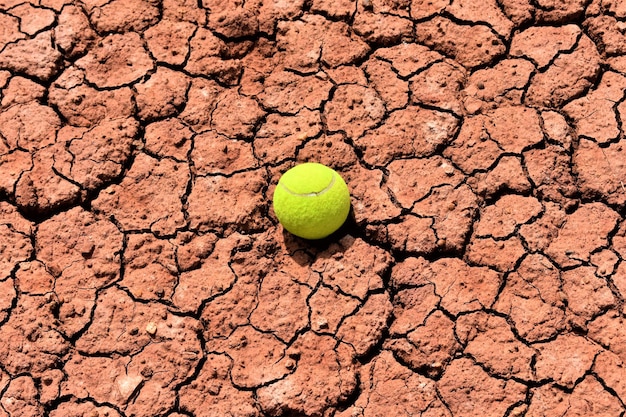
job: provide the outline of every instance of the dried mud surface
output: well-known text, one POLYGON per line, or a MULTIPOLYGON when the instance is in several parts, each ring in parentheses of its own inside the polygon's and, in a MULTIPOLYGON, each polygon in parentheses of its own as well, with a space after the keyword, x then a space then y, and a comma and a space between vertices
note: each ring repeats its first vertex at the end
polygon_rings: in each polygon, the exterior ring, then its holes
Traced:
POLYGON ((622 122, 626 117, 626 5, 618 0, 37 0, 0 0, 0 416, 339 417, 411 416, 440 417, 624 416, 626 412, 626 221, 626 141, 622 122), (340 171, 352 191, 352 212, 346 225, 327 239, 310 243, 283 232, 272 211, 271 196, 280 173, 302 161, 320 161, 340 171))

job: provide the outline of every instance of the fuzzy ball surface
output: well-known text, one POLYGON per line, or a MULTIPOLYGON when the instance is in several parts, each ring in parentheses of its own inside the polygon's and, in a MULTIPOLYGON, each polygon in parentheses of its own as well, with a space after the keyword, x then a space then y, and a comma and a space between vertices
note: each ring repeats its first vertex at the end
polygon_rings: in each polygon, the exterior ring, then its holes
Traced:
POLYGON ((279 221, 287 231, 299 237, 312 240, 324 238, 333 233, 341 227, 347 218, 350 208, 350 194, 346 183, 336 171, 324 165, 317 163, 304 163, 294 166, 282 175, 274 191, 273 200, 274 211, 279 221))

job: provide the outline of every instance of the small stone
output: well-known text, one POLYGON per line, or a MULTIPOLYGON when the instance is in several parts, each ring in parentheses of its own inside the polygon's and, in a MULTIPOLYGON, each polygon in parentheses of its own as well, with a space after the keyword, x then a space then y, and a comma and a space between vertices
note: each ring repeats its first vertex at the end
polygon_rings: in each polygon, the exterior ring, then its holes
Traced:
POLYGON ((454 167, 449 164, 445 163, 444 162, 441 166, 441 167, 444 171, 444 173, 448 176, 453 176, 455 172, 454 167))
POLYGON ((153 336, 155 335, 157 331, 157 327, 156 323, 152 322, 149 322, 146 327, 146 331, 149 335, 153 336))

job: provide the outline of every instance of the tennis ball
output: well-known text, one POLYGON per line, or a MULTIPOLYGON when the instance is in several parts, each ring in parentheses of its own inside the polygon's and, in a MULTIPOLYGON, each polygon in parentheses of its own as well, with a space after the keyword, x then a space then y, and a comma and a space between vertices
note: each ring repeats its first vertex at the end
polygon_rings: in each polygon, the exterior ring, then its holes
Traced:
POLYGON ((320 239, 328 236, 340 228, 347 218, 350 208, 350 194, 346 183, 336 171, 324 165, 317 163, 303 163, 290 169, 281 176, 273 194, 273 201, 274 211, 278 219, 285 229, 295 235, 307 239, 320 239))

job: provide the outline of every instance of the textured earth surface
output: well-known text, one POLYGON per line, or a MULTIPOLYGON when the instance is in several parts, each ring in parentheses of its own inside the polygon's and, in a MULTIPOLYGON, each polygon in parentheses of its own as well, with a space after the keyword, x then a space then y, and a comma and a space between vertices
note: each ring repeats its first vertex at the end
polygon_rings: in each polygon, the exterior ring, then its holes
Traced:
POLYGON ((626 137, 626 2, 618 0, 11 0, 0 0, 0 417, 157 417, 359 417, 392 416, 457 417, 622 416, 626 415, 626 137), (271 196, 280 174, 304 160, 322 162, 341 172, 352 192, 352 209, 348 222, 331 237, 310 243, 283 232, 271 208, 271 196))

